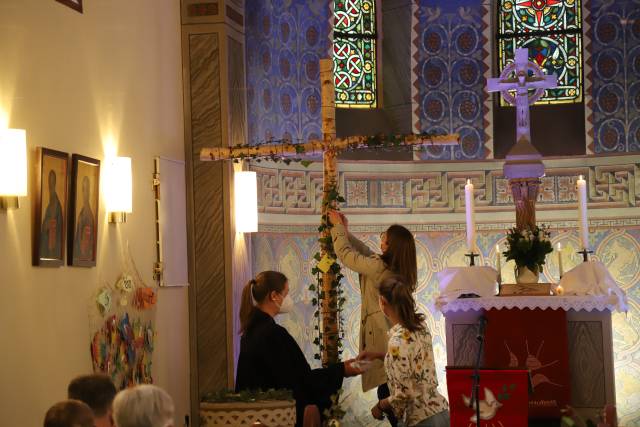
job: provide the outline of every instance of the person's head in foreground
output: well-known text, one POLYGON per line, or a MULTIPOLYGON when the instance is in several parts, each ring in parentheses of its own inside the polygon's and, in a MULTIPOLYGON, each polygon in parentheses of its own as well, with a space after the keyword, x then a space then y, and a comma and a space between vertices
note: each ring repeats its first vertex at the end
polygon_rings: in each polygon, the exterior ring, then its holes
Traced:
POLYGON ((68 387, 68 398, 82 401, 90 407, 94 415, 96 427, 113 427, 112 406, 113 400, 116 394, 116 389, 112 381, 109 376, 102 374, 92 374, 79 376, 72 380, 68 387))
POLYGON ((113 415, 116 427, 174 427, 174 405, 170 396, 162 389, 153 385, 143 384, 122 391, 117 394, 113 403, 113 415))
POLYGON ((243 333, 250 329, 255 320, 256 308, 274 317, 280 313, 287 313, 291 311, 293 307, 293 301, 289 293, 288 278, 283 274, 276 271, 262 271, 255 278, 250 280, 245 286, 243 290, 242 299, 240 310, 241 331, 243 333))
POLYGON ((44 427, 95 427, 93 413, 90 407, 84 403, 78 400, 66 400, 55 404, 46 413, 44 421, 44 427))

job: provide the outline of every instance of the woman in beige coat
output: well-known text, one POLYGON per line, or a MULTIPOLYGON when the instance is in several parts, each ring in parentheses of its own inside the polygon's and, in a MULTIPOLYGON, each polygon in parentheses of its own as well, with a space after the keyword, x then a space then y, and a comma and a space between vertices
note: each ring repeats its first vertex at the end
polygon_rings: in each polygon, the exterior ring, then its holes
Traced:
MULTIPOLYGON (((401 225, 393 225, 381 234, 381 255, 376 254, 354 236, 348 232, 348 222, 345 216, 332 209, 329 213, 329 219, 332 225, 331 233, 335 252, 341 264, 359 274, 361 298, 361 317, 359 351, 387 353, 389 323, 378 305, 378 289, 383 280, 394 275, 401 276, 414 292, 417 281, 417 269, 415 241, 411 232, 401 225)), ((381 361, 376 361, 369 370, 362 374, 363 392, 378 386, 378 398, 381 400, 389 396, 386 374, 381 361)), ((387 415, 392 426, 396 426, 397 422, 392 412, 387 415)))

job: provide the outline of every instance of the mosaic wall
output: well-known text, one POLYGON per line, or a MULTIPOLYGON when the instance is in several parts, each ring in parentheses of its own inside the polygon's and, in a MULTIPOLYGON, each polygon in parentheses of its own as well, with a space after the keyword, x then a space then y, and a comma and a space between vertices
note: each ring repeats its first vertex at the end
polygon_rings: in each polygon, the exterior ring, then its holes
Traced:
POLYGON ((489 44, 494 37, 487 37, 490 19, 490 10, 479 0, 468 0, 447 2, 428 0, 421 0, 415 9, 413 29, 413 50, 415 87, 413 93, 415 128, 420 132, 460 133, 461 146, 451 147, 430 147, 427 152, 418 154, 420 158, 441 159, 480 159, 492 156, 491 127, 491 100, 485 89, 487 73, 490 69, 489 44))
MULTIPOLYGON (((616 397, 622 426, 640 426, 640 360, 640 227, 628 227, 616 229, 595 229, 592 234, 595 257, 605 263, 629 297, 629 314, 613 314, 613 323, 616 383, 616 397)), ((310 272, 313 262, 312 256, 319 249, 314 233, 260 233, 252 235, 253 268, 256 272, 268 269, 277 269, 286 274, 290 280, 291 294, 296 304, 293 312, 279 319, 297 341, 310 361, 317 365, 313 358, 315 351, 312 343, 315 321, 311 304, 312 294, 307 288, 312 279, 310 272)), ((444 318, 434 307, 434 299, 438 293, 436 272, 446 267, 465 265, 466 245, 464 231, 459 227, 451 227, 449 231, 427 232, 416 231, 418 256, 419 282, 417 297, 421 311, 427 315, 427 323, 433 335, 435 356, 441 391, 446 394, 444 371, 446 363, 445 327, 444 318)), ((375 404, 375 392, 363 393, 359 378, 344 380, 346 415, 344 426, 375 426, 368 410, 375 404)), ((357 336, 360 318, 360 300, 357 275, 349 272, 343 282, 347 300, 345 306, 346 334, 344 359, 357 355, 357 336)), ((566 272, 581 260, 575 253, 580 247, 577 231, 554 228, 552 240, 563 244, 563 263, 566 272)), ((493 230, 479 233, 479 246, 482 253, 481 264, 495 266, 495 244, 504 242, 504 231, 493 230)), ((557 257, 549 255, 541 281, 556 281, 558 276, 557 257)), ((372 248, 379 247, 379 231, 356 234, 372 248)), ((505 281, 514 283, 513 264, 503 265, 502 272, 505 281)))
POLYGON ((248 29, 246 39, 249 142, 255 143, 267 140, 287 138, 294 141, 318 138, 321 133, 319 59, 328 56, 328 34, 330 9, 326 2, 307 0, 249 0, 246 5, 247 25, 248 29))
MULTIPOLYGON (((413 164, 393 170, 375 170, 365 164, 343 164, 340 169, 339 184, 346 201, 344 207, 347 211, 362 213, 381 213, 412 214, 464 212, 464 186, 467 179, 471 179, 475 187, 475 206, 478 211, 512 211, 513 200, 507 180, 502 173, 502 163, 495 162, 483 164, 471 163, 462 170, 454 170, 447 164, 433 164, 428 168, 413 164)), ((548 164, 546 174, 542 179, 537 205, 539 210, 574 209, 577 203, 576 182, 578 176, 583 174, 587 178, 590 209, 630 208, 640 206, 640 156, 626 156, 613 161, 601 158, 583 159, 579 161, 566 160, 548 164)), ((258 204, 260 212, 286 214, 318 214, 321 208, 322 172, 319 166, 315 164, 307 168, 293 166, 280 169, 269 166, 251 166, 258 174, 258 204)))
POLYGON ((587 35, 590 40, 586 48, 592 54, 587 67, 586 79, 591 83, 591 94, 592 100, 587 107, 587 126, 592 129, 592 141, 588 146, 588 152, 600 154, 640 151, 640 0, 590 0, 584 4, 590 15, 589 29, 587 35))

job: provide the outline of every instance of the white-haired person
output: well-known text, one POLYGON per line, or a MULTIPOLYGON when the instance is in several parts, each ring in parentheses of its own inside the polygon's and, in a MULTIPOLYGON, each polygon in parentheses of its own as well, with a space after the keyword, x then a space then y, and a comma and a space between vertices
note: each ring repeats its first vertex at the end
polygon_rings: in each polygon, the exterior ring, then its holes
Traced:
POLYGON ((174 427, 174 404, 171 397, 161 388, 153 385, 144 384, 120 391, 116 396, 113 402, 113 415, 116 427, 174 427))

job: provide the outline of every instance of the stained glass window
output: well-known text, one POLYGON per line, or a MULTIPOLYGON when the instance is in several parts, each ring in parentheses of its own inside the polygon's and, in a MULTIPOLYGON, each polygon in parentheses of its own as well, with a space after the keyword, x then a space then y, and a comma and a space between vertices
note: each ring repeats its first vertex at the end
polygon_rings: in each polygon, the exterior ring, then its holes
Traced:
MULTIPOLYGON (((558 88, 548 89, 537 104, 573 103, 582 101, 582 57, 581 0, 500 0, 498 11, 498 50, 500 71, 514 60, 516 48, 526 47, 529 51, 529 58, 543 68, 546 74, 556 74, 559 84, 558 88)), ((505 106, 505 101, 501 98, 501 103, 505 106)))
POLYGON ((336 98, 336 107, 343 108, 375 108, 377 104, 376 87, 376 17, 375 0, 334 0, 333 54, 334 68, 334 78, 336 98))

